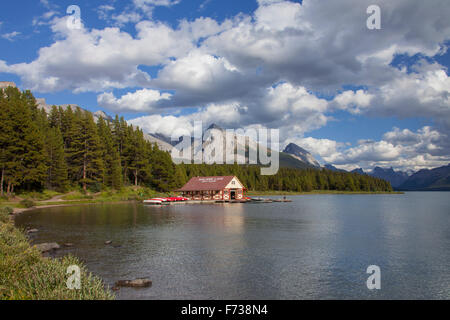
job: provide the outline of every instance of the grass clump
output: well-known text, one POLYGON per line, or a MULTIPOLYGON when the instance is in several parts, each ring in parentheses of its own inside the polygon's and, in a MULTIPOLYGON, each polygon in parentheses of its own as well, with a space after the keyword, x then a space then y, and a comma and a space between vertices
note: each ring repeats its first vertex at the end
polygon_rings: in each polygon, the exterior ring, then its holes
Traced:
POLYGON ((8 215, 10 215, 14 213, 14 209, 10 207, 6 206, 7 207, 0 207, 0 212, 2 212, 8 215))
POLYGON ((51 190, 46 189, 40 192, 35 191, 31 192, 24 192, 19 194, 18 196, 25 199, 29 199, 35 201, 43 201, 48 200, 56 196, 61 194, 61 193, 51 190))
POLYGON ((63 200, 89 200, 94 199, 94 196, 89 194, 86 194, 82 192, 78 191, 74 191, 62 197, 63 200))
POLYGON ((35 247, 31 247, 23 233, 15 227, 10 219, 4 219, 7 211, 2 209, 0 215, 0 300, 109 300, 114 299, 114 295, 104 287, 102 280, 88 272, 83 264, 76 258, 72 256, 67 256, 60 259, 54 259, 42 257, 40 253, 35 247), (76 265, 80 267, 81 271, 81 290, 71 290, 67 288, 66 281, 70 275, 66 274, 67 268, 72 265, 76 265))
POLYGON ((0 223, 5 223, 9 221, 10 219, 9 215, 10 216, 14 211, 12 208, 8 207, 3 207, 1 208, 0 209, 0 223))
POLYGON ((125 187, 120 190, 108 190, 101 192, 99 196, 96 199, 103 201, 139 201, 150 198, 160 196, 167 196, 166 194, 160 193, 150 188, 137 186, 128 186, 130 187, 125 187))

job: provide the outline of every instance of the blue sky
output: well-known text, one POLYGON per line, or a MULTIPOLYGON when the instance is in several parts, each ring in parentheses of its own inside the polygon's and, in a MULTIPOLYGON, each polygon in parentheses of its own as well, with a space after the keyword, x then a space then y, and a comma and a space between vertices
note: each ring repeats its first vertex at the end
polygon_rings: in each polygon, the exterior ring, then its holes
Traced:
POLYGON ((449 5, 447 1, 436 0, 428 2, 400 0, 394 3, 390 1, 318 1, 246 0, 242 1, 202 0, 57 1, 53 0, 30 1, 18 0, 2 4, 0 15, 0 81, 14 81, 23 89, 31 89, 36 96, 46 98, 48 104, 75 104, 92 111, 103 110, 110 114, 117 113, 151 133, 159 132, 165 134, 192 129, 191 122, 200 119, 208 125, 213 121, 226 128, 248 128, 258 126, 280 129, 282 143, 294 142, 309 150, 324 163, 332 163, 346 169, 361 167, 367 169, 377 165, 405 170, 435 167, 450 162, 449 134, 450 130, 450 81, 448 77, 450 58, 447 48, 450 40, 449 5), (366 28, 367 6, 374 3, 381 8, 381 30, 370 30, 366 28), (67 7, 74 4, 81 8, 82 28, 74 30, 67 28, 67 7))

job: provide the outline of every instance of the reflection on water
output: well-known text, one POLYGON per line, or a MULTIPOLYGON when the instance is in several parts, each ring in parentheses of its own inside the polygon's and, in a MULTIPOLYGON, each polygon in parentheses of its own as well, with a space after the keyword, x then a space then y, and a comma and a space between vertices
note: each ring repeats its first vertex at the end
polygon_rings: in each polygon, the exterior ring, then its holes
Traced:
POLYGON ((293 203, 203 205, 179 205, 156 207, 133 204, 98 205, 44 209, 23 214, 16 219, 18 226, 38 228, 40 232, 33 237, 34 242, 74 243, 75 247, 62 249, 58 255, 72 253, 85 261, 91 271, 101 276, 111 286, 116 280, 148 277, 153 280, 153 287, 144 289, 120 289, 118 298, 136 299, 356 299, 450 298, 450 206, 447 193, 408 193, 404 195, 313 195, 292 197, 293 203), (370 292, 366 286, 366 267, 373 264, 380 266, 382 274, 382 290, 370 292), (105 246, 105 240, 113 240, 113 246, 105 246))

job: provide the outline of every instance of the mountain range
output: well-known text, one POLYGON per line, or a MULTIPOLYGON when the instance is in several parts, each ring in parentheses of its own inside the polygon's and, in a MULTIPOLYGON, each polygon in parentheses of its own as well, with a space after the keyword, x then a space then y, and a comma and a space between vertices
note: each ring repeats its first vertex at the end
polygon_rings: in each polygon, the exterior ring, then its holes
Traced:
POLYGON ((450 163, 446 166, 440 167, 432 169, 423 169, 417 172, 412 175, 403 183, 398 187, 398 190, 411 191, 450 191, 450 163))
MULTIPOLYGON (((385 180, 390 182, 393 188, 397 190, 410 191, 450 191, 450 163, 449 165, 432 169, 424 169, 414 173, 410 173, 401 171, 396 171, 392 168, 386 168, 376 167, 372 170, 367 172, 360 168, 352 170, 351 173, 365 174, 385 180)), ((301 169, 316 168, 321 168, 320 163, 315 159, 311 153, 299 146, 293 143, 289 143, 279 155, 280 163, 280 167, 301 169)), ((152 143, 156 143, 161 150, 170 152, 175 145, 181 140, 173 142, 170 138, 160 134, 152 134, 144 133, 144 138, 152 143)), ((250 152, 253 147, 257 150, 262 147, 256 142, 249 139, 246 139, 246 158, 250 152)), ((96 121, 100 118, 111 121, 114 119, 102 111, 97 111, 92 113, 96 121)), ((48 114, 51 110, 52 106, 47 104, 45 99, 36 99, 39 108, 43 108, 48 114)), ((331 164, 325 164, 323 168, 334 171, 347 172, 346 170, 337 168, 331 164)), ((204 132, 218 130, 223 131, 225 130, 214 123, 204 132)), ((69 107, 78 107, 77 105, 69 104, 59 105, 65 109, 69 107)), ((211 142, 204 142, 201 146, 203 151, 211 142)))
POLYGON ((386 168, 376 167, 368 174, 374 177, 379 178, 386 180, 390 182, 393 188, 397 188, 403 184, 407 179, 408 181, 409 176, 406 172, 400 171, 395 171, 392 167, 390 168, 386 168))
MULTIPOLYGON (((373 170, 365 172, 360 168, 352 170, 351 173, 365 174, 385 180, 390 182, 393 188, 400 191, 450 191, 450 163, 449 165, 432 169, 423 169, 417 172, 412 172, 396 171, 392 168, 387 168, 375 167, 373 170)), ((330 164, 326 164, 324 168, 334 171, 346 172, 345 170, 337 168, 330 164)))
MULTIPOLYGON (((351 173, 366 174, 370 176, 382 179, 390 182, 393 188, 397 188, 402 184, 411 176, 407 173, 402 171, 396 171, 392 168, 382 168, 377 166, 373 170, 365 172, 362 168, 358 168, 351 171, 351 173)), ((345 170, 337 168, 331 164, 325 164, 324 168, 332 171, 349 172, 345 170)))
MULTIPOLYGON (((44 109, 47 114, 51 112, 53 105, 51 105, 47 104, 45 99, 43 98, 36 98, 36 101, 39 109, 44 109)), ((106 120, 111 121, 113 120, 111 116, 107 115, 104 111, 97 111, 92 113, 95 121, 97 122, 99 118, 102 118, 106 120)), ((71 109, 79 108, 83 110, 86 110, 82 108, 75 104, 61 104, 63 105, 58 105, 55 107, 60 107, 64 110, 65 110, 69 107, 73 108, 71 109)))
MULTIPOLYGON (((320 168, 319 162, 306 150, 292 143, 291 143, 281 152, 279 154, 280 167, 301 169, 314 168, 320 168)), ((211 124, 205 131, 204 135, 212 138, 210 141, 203 142, 202 147, 202 151, 215 142, 215 130, 221 131, 222 133, 226 130, 215 124, 211 124)), ((167 136, 160 134, 148 134, 158 145, 158 146, 170 144, 172 146, 176 146, 181 140, 181 136, 178 141, 173 141, 167 136)), ((245 149, 246 151, 246 162, 251 151, 256 152, 260 148, 265 148, 255 141, 247 137, 245 149)), ((236 134, 234 138, 237 144, 239 145, 236 134)), ((223 147, 225 148, 226 143, 224 140, 223 147)))
MULTIPOLYGON (((366 172, 360 168, 352 170, 351 173, 365 174, 388 181, 389 181, 394 189, 399 190, 450 190, 450 165, 430 170, 421 170, 415 173, 411 172, 397 171, 392 168, 382 168, 378 166, 371 170, 366 172)), ((316 168, 321 168, 320 164, 311 153, 294 143, 289 143, 279 155, 280 159, 280 167, 301 169, 316 168)), ((170 138, 160 134, 148 134, 164 151, 168 145, 173 146, 179 142, 172 142, 170 138)), ((334 171, 343 172, 348 172, 345 170, 337 168, 331 164, 325 164, 323 168, 334 171)), ((261 147, 256 141, 247 141, 248 145, 246 149, 247 154, 250 148, 256 148, 261 147)), ((225 130, 214 123, 204 132, 218 130, 223 131, 225 130)), ((205 142, 202 146, 204 148, 209 144, 205 142)))

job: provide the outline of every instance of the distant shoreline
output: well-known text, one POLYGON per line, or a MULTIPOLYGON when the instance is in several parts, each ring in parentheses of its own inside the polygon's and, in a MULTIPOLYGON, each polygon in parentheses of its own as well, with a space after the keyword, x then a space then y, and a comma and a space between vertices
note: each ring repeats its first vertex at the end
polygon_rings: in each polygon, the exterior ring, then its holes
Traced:
MULTIPOLYGON (((95 204, 116 204, 136 202, 138 200, 116 200, 118 201, 111 200, 107 201, 98 199, 98 200, 92 199, 94 200, 83 200, 73 201, 73 200, 49 202, 42 202, 40 205, 37 201, 37 205, 30 208, 17 207, 12 203, 3 203, 2 206, 10 206, 14 209, 13 215, 16 216, 29 211, 48 208, 63 207, 79 206, 95 204)), ((252 191, 246 192, 246 196, 285 196, 308 195, 329 195, 331 194, 348 195, 386 194, 405 194, 402 191, 382 192, 347 191, 318 190, 315 190, 310 192, 300 192, 278 191, 252 191)))
POLYGON ((47 204, 39 205, 28 208, 20 208, 16 207, 12 208, 14 210, 12 215, 14 217, 21 214, 25 212, 41 209, 53 208, 60 207, 64 207, 83 206, 95 204, 118 204, 129 203, 138 202, 135 200, 130 200, 126 201, 122 200, 118 201, 97 201, 93 200, 93 201, 86 202, 88 201, 73 201, 65 203, 51 204, 47 204))
POLYGON ((394 191, 390 192, 380 191, 345 191, 323 190, 315 190, 308 192, 302 192, 280 191, 249 191, 245 194, 251 197, 252 196, 284 196, 307 195, 318 195, 339 194, 345 195, 358 194, 364 195, 367 194, 404 194, 404 191, 394 191))

